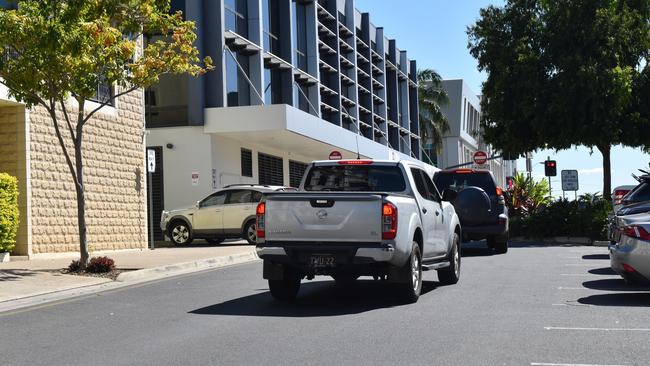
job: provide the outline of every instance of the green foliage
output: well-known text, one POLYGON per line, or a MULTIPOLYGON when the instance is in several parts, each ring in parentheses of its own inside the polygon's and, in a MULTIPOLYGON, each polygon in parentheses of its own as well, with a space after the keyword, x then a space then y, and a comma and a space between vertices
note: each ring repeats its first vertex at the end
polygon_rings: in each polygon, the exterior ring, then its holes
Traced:
POLYGON ((490 6, 481 10, 480 20, 468 29, 470 53, 478 60, 480 70, 487 72, 488 77, 483 86, 482 111, 483 115, 482 126, 487 142, 506 153, 516 155, 545 148, 564 149, 577 145, 596 148, 603 153, 605 176, 605 196, 609 197, 609 155, 611 146, 619 144, 646 148, 650 148, 650 109, 648 101, 650 84, 650 0, 508 0, 503 7, 490 6))
MULTIPOLYGON (((93 98, 98 84, 102 82, 118 86, 126 90, 148 86, 157 82, 160 75, 170 73, 187 73, 195 75, 205 72, 205 68, 199 66, 198 51, 193 44, 196 39, 193 22, 184 21, 181 13, 169 14, 170 0, 21 0, 18 10, 0 10, 0 53, 9 53, 12 57, 0 58, 0 74, 13 97, 30 107, 37 104, 48 106, 49 102, 60 103, 72 95, 78 100, 93 98), (137 47, 143 33, 168 35, 165 41, 159 40, 148 44, 140 55, 136 55, 137 47)), ((206 66, 211 68, 211 60, 205 59, 206 66)))
POLYGON ((441 107, 449 103, 448 95, 442 86, 442 78, 437 72, 431 69, 418 70, 417 76, 419 88, 418 92, 419 108, 419 115, 420 131, 423 141, 431 139, 434 145, 440 147, 442 140, 442 136, 450 129, 448 121, 442 112, 441 107))
POLYGON ((512 219, 510 229, 513 236, 522 236, 536 239, 561 236, 570 237, 587 237, 593 240, 605 240, 607 231, 607 219, 612 209, 611 203, 601 198, 596 198, 592 195, 584 200, 570 201, 563 199, 550 203, 533 214, 525 217, 519 217, 512 219))
POLYGON ((6 173, 0 173, 0 252, 10 252, 15 246, 15 239, 19 224, 18 191, 18 182, 16 178, 6 173))
POLYGON ((526 217, 537 212, 538 209, 551 201, 549 185, 547 181, 543 179, 539 181, 535 181, 532 177, 528 177, 522 173, 519 173, 513 177, 513 187, 506 194, 506 203, 510 217, 526 217))

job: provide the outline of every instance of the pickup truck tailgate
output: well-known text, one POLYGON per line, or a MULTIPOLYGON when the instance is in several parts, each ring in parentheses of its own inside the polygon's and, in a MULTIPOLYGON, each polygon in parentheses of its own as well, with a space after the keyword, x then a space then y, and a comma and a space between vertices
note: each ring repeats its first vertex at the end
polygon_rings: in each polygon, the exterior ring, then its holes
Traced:
POLYGON ((381 222, 382 196, 378 194, 366 193, 287 193, 274 193, 266 195, 266 208, 265 221, 266 241, 299 242, 381 242, 381 222))

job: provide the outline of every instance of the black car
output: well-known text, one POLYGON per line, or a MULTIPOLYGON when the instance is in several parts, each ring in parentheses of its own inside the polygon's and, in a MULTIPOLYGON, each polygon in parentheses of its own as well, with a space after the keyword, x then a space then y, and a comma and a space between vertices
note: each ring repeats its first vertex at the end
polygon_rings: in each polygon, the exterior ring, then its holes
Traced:
POLYGON ((502 190, 497 184, 491 172, 486 170, 464 169, 453 169, 451 170, 442 170, 435 173, 433 179, 439 191, 447 189, 455 190, 459 194, 453 202, 461 223, 463 241, 487 239, 487 245, 498 253, 506 253, 508 249, 509 227, 508 213, 502 190))

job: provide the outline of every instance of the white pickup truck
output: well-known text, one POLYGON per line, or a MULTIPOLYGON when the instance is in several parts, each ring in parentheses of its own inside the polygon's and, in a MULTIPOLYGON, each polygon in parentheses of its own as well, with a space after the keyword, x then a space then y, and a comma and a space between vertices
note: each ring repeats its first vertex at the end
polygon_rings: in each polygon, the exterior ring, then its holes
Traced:
POLYGON ((315 275, 330 275, 339 283, 349 283, 361 276, 371 276, 395 284, 408 303, 417 301, 421 291, 423 270, 437 270, 440 282, 447 284, 457 283, 460 275, 460 247, 461 227, 453 206, 448 201, 455 199, 455 191, 447 190, 441 195, 421 165, 408 161, 359 160, 317 161, 309 164, 298 192, 267 193, 257 208, 257 254, 263 261, 263 277, 267 279, 272 296, 279 300, 291 300, 295 298, 303 278, 313 279, 315 275))

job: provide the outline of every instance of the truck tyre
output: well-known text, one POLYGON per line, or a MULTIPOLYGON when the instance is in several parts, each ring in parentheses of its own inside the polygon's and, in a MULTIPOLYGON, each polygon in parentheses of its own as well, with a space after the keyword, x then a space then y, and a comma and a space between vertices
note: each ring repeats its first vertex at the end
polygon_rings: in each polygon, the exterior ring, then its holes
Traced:
POLYGON ((497 254, 503 254, 507 253, 508 249, 508 234, 506 233, 505 235, 501 236, 492 237, 488 238, 488 247, 494 249, 497 254))
POLYGON ((450 267, 438 270, 437 271, 440 284, 447 285, 456 284, 459 280, 460 276, 461 262, 461 255, 459 245, 460 241, 459 240, 458 234, 454 233, 452 249, 449 256, 450 267))
POLYGON ((280 301, 290 301, 295 299, 300 288, 301 276, 294 270, 285 266, 284 270, 283 279, 279 280, 268 280, 270 292, 273 298, 280 301))
POLYGON ((403 300, 408 303, 413 303, 417 302, 421 293, 422 283, 422 256, 419 244, 414 241, 412 245, 411 254, 403 269, 406 272, 410 274, 410 281, 399 284, 403 300))

